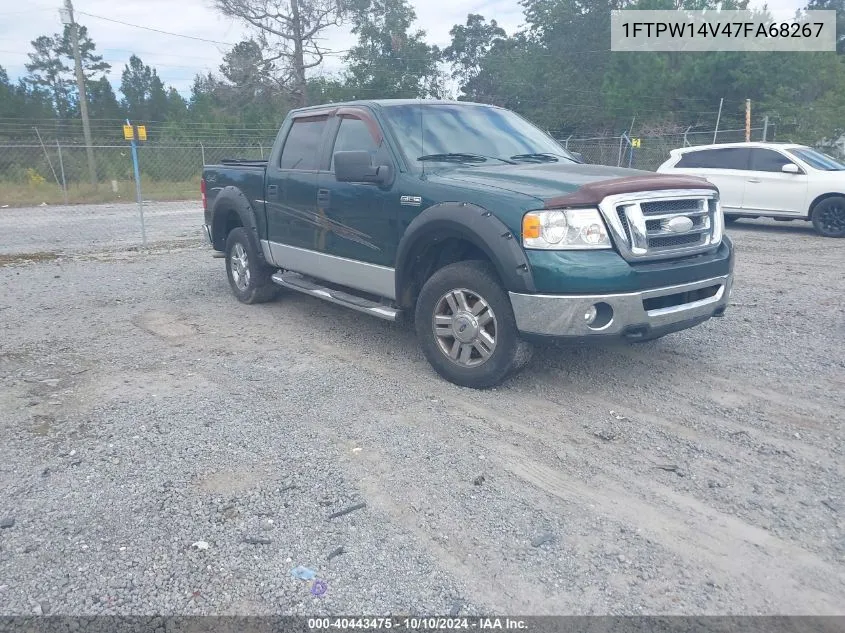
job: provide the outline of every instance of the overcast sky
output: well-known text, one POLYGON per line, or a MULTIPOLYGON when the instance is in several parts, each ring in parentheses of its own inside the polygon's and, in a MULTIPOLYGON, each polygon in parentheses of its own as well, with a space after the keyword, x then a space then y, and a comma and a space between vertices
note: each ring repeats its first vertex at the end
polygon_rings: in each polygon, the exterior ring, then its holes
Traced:
MULTIPOLYGON (((217 71, 228 46, 179 37, 144 29, 140 27, 233 44, 243 38, 247 32, 240 25, 222 17, 212 7, 212 0, 136 0, 120 3, 113 0, 74 0, 77 22, 86 26, 100 53, 113 66, 109 78, 117 89, 121 73, 131 54, 137 54, 145 63, 155 67, 166 85, 171 85, 187 96, 194 76, 199 72, 217 71)), ((40 35, 60 32, 62 28, 58 10, 62 0, 0 0, 0 63, 13 79, 26 74, 27 53, 32 50, 30 42, 40 35)), ((450 40, 448 33, 455 23, 464 23, 468 13, 480 13, 488 19, 495 19, 510 34, 522 25, 522 11, 517 0, 411 0, 418 17, 416 26, 426 31, 429 43, 447 46, 450 40)), ((326 34, 323 44, 334 50, 346 50, 354 41, 346 29, 340 28, 326 34)), ((791 12, 805 4, 804 0, 768 0, 772 10, 787 9, 791 12)), ((329 58, 322 72, 329 73, 340 68, 340 57, 329 58)))

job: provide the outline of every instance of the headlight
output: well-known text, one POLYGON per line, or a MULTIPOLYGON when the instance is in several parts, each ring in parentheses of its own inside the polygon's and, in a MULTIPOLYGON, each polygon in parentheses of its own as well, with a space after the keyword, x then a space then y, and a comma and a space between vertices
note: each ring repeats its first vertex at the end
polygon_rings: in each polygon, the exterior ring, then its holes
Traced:
POLYGON ((523 245, 527 248, 557 250, 568 250, 607 249, 611 247, 608 231, 598 209, 577 209, 555 210, 529 212, 524 216, 522 228, 523 245))

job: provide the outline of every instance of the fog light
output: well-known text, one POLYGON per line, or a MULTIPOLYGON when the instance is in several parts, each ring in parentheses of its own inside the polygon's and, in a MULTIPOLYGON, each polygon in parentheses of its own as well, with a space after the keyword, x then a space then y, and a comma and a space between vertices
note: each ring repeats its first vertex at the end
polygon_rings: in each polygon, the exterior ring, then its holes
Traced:
POLYGON ((584 315, 584 320, 587 325, 591 325, 595 320, 597 316, 597 310, 595 306, 590 306, 587 310, 584 315))

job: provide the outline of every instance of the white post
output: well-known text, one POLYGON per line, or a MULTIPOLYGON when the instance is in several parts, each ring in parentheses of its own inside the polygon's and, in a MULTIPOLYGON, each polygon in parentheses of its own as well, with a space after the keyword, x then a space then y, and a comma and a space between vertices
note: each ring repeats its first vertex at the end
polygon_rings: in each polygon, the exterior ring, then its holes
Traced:
POLYGON ((61 147, 58 138, 56 142, 60 167, 60 171, 61 175, 64 200, 65 204, 68 205, 68 195, 67 191, 65 173, 63 165, 63 160, 62 156, 61 147))

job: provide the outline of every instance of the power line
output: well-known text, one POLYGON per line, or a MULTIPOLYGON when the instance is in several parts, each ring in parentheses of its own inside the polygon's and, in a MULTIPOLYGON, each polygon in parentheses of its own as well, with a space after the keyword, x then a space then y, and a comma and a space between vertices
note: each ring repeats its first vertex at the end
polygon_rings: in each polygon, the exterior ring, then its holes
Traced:
POLYGON ((79 14, 129 27, 141 29, 166 35, 210 43, 228 46, 234 46, 234 43, 215 40, 182 34, 165 31, 153 28, 125 22, 81 11, 76 11, 79 14))

